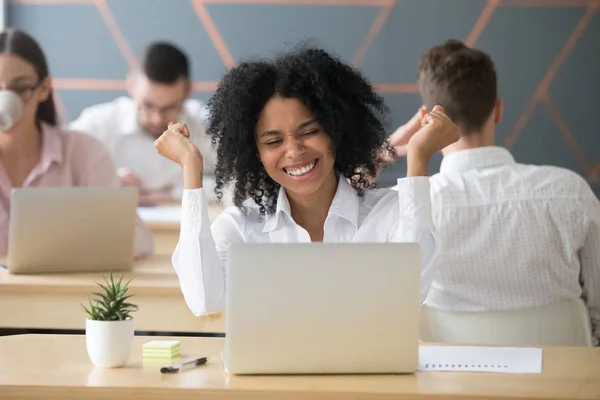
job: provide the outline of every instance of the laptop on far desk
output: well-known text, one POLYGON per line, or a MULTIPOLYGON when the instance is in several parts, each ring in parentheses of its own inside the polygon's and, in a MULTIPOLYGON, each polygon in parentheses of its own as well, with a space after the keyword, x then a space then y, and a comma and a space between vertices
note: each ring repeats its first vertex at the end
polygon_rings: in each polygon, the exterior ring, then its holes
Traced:
POLYGON ((222 355, 225 371, 234 374, 328 374, 351 373, 413 373, 418 367, 421 253, 418 244, 382 243, 303 243, 294 244, 272 243, 232 245, 229 252, 227 271, 226 326, 225 348, 222 355))
POLYGON ((50 188, 32 188, 12 189, 11 202, 7 267, 10 272, 16 274, 56 272, 75 272, 121 270, 131 269, 133 263, 138 196, 137 189, 129 187, 54 187, 50 188))

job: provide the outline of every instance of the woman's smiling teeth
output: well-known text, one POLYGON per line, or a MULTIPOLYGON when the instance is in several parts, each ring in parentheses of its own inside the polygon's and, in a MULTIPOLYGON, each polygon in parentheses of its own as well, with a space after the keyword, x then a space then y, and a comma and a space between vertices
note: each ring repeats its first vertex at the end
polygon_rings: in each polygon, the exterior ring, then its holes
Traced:
POLYGON ((295 176, 301 176, 306 174, 313 170, 314 166, 315 168, 316 161, 314 161, 310 163, 300 167, 294 168, 284 168, 285 172, 290 175, 295 176))

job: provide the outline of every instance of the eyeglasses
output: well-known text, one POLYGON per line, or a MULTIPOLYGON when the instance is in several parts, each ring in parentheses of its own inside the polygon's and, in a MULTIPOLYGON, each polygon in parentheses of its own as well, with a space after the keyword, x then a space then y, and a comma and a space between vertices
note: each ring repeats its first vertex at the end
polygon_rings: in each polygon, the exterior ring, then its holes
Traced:
POLYGON ((180 112, 184 104, 172 104, 164 107, 160 107, 145 101, 142 101, 140 105, 143 110, 147 112, 152 112, 157 113, 163 116, 180 112))
POLYGON ((30 84, 19 84, 7 89, 12 91, 20 97, 24 103, 27 103, 32 97, 35 90, 41 85, 41 81, 34 85, 30 84))

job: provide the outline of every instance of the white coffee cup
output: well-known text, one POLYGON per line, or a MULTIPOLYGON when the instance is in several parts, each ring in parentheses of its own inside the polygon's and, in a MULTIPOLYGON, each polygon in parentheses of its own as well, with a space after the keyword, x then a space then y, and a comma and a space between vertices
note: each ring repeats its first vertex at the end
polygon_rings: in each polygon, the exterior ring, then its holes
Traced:
POLYGON ((9 131, 21 117, 23 105, 21 98, 15 93, 9 90, 0 90, 0 131, 9 131))

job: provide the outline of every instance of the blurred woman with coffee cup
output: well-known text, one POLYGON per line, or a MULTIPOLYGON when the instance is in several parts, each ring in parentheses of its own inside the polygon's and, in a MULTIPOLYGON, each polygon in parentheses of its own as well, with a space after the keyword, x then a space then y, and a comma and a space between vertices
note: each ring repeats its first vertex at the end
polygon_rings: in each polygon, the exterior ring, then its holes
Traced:
MULTIPOLYGON (((40 46, 32 37, 20 30, 9 29, 0 32, 0 255, 7 255, 11 193, 13 188, 71 186, 115 186, 119 184, 114 163, 107 150, 101 142, 85 134, 61 129, 58 125, 57 114, 52 94, 52 84, 45 56, 40 46)), ((151 233, 139 219, 136 228, 135 255, 139 257, 153 253, 153 239, 151 233)))

